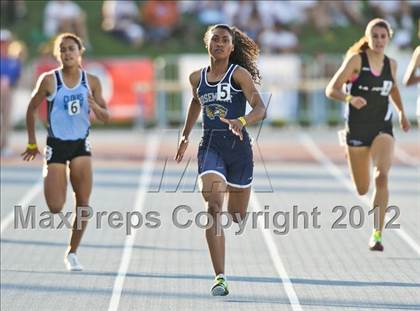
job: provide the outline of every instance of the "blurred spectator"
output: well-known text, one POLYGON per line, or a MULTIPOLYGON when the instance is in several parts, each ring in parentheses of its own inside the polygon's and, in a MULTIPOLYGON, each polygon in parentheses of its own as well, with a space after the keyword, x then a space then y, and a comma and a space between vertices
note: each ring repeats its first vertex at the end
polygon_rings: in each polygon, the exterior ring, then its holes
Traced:
POLYGON ((180 44, 182 44, 183 48, 189 49, 197 47, 197 41, 201 42, 202 41, 197 39, 201 39, 202 33, 201 25, 199 21, 197 16, 198 12, 197 13, 199 3, 198 1, 184 0, 177 1, 177 6, 179 13, 181 16, 179 27, 179 30, 177 34, 180 40, 180 44))
POLYGON ((195 14, 198 6, 198 2, 189 0, 179 0, 177 1, 178 5, 178 9, 181 14, 195 14))
POLYGON ((87 49, 91 47, 90 46, 86 24, 86 14, 75 2, 67 0, 52 0, 47 3, 44 12, 44 32, 47 37, 51 38, 63 32, 67 32, 74 33, 82 39, 87 49))
POLYGON ((104 0, 102 9, 103 17, 102 29, 107 32, 111 32, 112 34, 136 47, 142 46, 145 34, 143 27, 140 24, 139 9, 134 1, 118 1, 104 0))
POLYGON ((180 21, 179 11, 177 6, 177 2, 173 1, 153 0, 147 0, 143 5, 141 9, 144 23, 147 31, 147 35, 151 41, 157 42, 161 42, 166 39, 168 39, 177 28, 180 21))
POLYGON ((1 118, 1 127, 0 142, 1 156, 4 157, 10 155, 11 151, 8 145, 11 126, 11 120, 12 100, 13 90, 16 85, 21 74, 21 60, 25 55, 25 47, 22 42, 13 40, 12 34, 9 30, 3 29, 0 32, 0 96, 1 118))
POLYGON ((250 36, 253 40, 259 44, 259 37, 261 33, 263 30, 263 26, 262 22, 261 17, 255 4, 251 7, 251 11, 246 23, 245 24, 243 19, 243 23, 239 28, 246 32, 248 36, 250 36))
POLYGON ((336 1, 326 1, 322 2, 326 9, 331 20, 331 24, 334 26, 346 27, 352 24, 360 25, 364 25, 365 21, 363 19, 361 14, 362 10, 361 2, 336 1))
POLYGON ((224 12, 224 7, 227 2, 217 1, 205 0, 203 1, 199 1, 197 9, 199 22, 203 25, 223 24, 227 23, 226 16, 224 12))
POLYGON ((0 3, 2 25, 4 21, 4 25, 10 26, 14 24, 19 20, 23 19, 25 16, 27 12, 26 5, 25 1, 21 0, 1 0, 0 3))
POLYGON ((227 17, 227 23, 236 26, 246 33, 250 37, 258 44, 259 44, 258 38, 263 29, 263 25, 261 17, 258 9, 257 2, 244 0, 238 1, 231 1, 225 2, 224 10, 227 17))
POLYGON ((408 0, 410 8, 412 14, 412 18, 415 23, 420 23, 420 1, 416 0, 408 0))
POLYGON ((265 53, 287 53, 296 52, 299 46, 298 38, 293 31, 287 30, 283 24, 279 21, 275 21, 271 29, 267 29, 262 32, 259 39, 261 47, 261 50, 265 53))
POLYGON ((394 29, 394 34, 393 43, 397 45, 397 47, 403 49, 411 47, 411 37, 414 26, 411 14, 411 7, 409 2, 405 0, 393 1, 387 1, 369 0, 369 5, 375 16, 388 20, 391 25, 394 29))
POLYGON ((362 10, 361 3, 353 1, 319 1, 306 8, 307 23, 314 25, 318 32, 322 34, 329 32, 332 27, 339 26, 345 27, 354 24, 360 25, 364 24, 361 12, 362 10))
POLYGON ((317 0, 310 0, 294 1, 289 0, 285 1, 257 1, 256 4, 264 26, 267 29, 271 28, 276 20, 285 25, 290 26, 302 24, 306 21, 307 10, 317 4, 317 0))
MULTIPOLYGON (((271 19, 273 22, 277 21, 285 25, 290 25, 294 23, 298 23, 304 19, 303 11, 301 10, 302 6, 295 1, 288 0, 286 1, 277 1, 273 3, 267 2, 267 8, 271 15, 271 19)), ((308 1, 304 1, 301 3, 308 3, 308 1)), ((309 2, 312 3, 313 1, 309 2)))

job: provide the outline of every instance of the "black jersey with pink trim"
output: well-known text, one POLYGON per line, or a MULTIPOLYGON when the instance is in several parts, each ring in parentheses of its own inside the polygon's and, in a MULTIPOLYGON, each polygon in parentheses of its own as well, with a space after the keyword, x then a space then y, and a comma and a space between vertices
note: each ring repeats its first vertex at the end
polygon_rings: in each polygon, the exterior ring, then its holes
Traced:
POLYGON ((392 117, 392 110, 389 104, 389 95, 394 84, 394 80, 392 76, 390 61, 386 54, 384 57, 382 70, 380 74, 376 75, 372 72, 367 55, 364 51, 360 53, 362 63, 361 70, 357 79, 346 84, 346 92, 351 95, 363 97, 367 101, 367 105, 361 109, 357 109, 349 104, 346 111, 346 118, 349 125, 376 124, 389 122, 392 117))

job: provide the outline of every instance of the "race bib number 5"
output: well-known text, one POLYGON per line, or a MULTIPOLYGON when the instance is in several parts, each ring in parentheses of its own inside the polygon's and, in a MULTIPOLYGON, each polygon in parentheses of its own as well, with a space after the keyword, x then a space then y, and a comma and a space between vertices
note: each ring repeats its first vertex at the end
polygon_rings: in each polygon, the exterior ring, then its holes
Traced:
POLYGON ((221 83, 217 85, 217 100, 220 101, 231 101, 230 87, 229 83, 221 83))
POLYGON ((71 115, 76 115, 80 113, 80 104, 79 100, 72 100, 74 101, 69 101, 67 105, 68 110, 68 114, 71 115))

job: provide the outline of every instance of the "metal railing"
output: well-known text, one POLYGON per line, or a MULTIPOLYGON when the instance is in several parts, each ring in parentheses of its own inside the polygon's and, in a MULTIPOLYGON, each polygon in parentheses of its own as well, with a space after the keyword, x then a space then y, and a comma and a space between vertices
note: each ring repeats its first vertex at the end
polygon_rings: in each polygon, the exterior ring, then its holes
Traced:
MULTIPOLYGON (((289 119, 281 119, 269 118, 268 122, 274 125, 278 124, 321 125, 333 125, 342 122, 342 105, 326 98, 324 94, 325 87, 331 77, 340 65, 342 58, 340 55, 326 55, 317 59, 307 56, 301 58, 301 78, 298 84, 292 84, 285 82, 280 83, 274 80, 264 81, 264 89, 272 92, 281 91, 290 91, 297 92, 298 98, 298 104, 295 111, 289 119)), ((155 75, 156 79, 153 85, 145 84, 137 85, 136 90, 139 93, 152 90, 155 94, 156 101, 155 106, 155 115, 153 120, 143 120, 140 112, 139 117, 137 124, 141 125, 150 124, 165 128, 172 126, 178 126, 184 122, 186 114, 186 108, 188 103, 184 103, 183 92, 189 92, 191 95, 191 89, 184 81, 180 81, 178 63, 178 56, 159 58, 155 60, 155 75)))

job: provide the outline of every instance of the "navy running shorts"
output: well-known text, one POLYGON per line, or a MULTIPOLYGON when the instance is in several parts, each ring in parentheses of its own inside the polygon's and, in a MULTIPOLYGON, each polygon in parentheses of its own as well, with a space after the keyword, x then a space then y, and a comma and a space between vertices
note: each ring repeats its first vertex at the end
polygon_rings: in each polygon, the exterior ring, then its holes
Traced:
POLYGON ((248 134, 244 135, 243 141, 240 141, 239 137, 230 134, 222 135, 213 135, 211 142, 209 138, 203 137, 198 152, 198 172, 200 176, 210 173, 215 173, 222 177, 229 186, 240 188, 246 188, 251 186, 253 178, 253 156, 251 143, 248 134))

